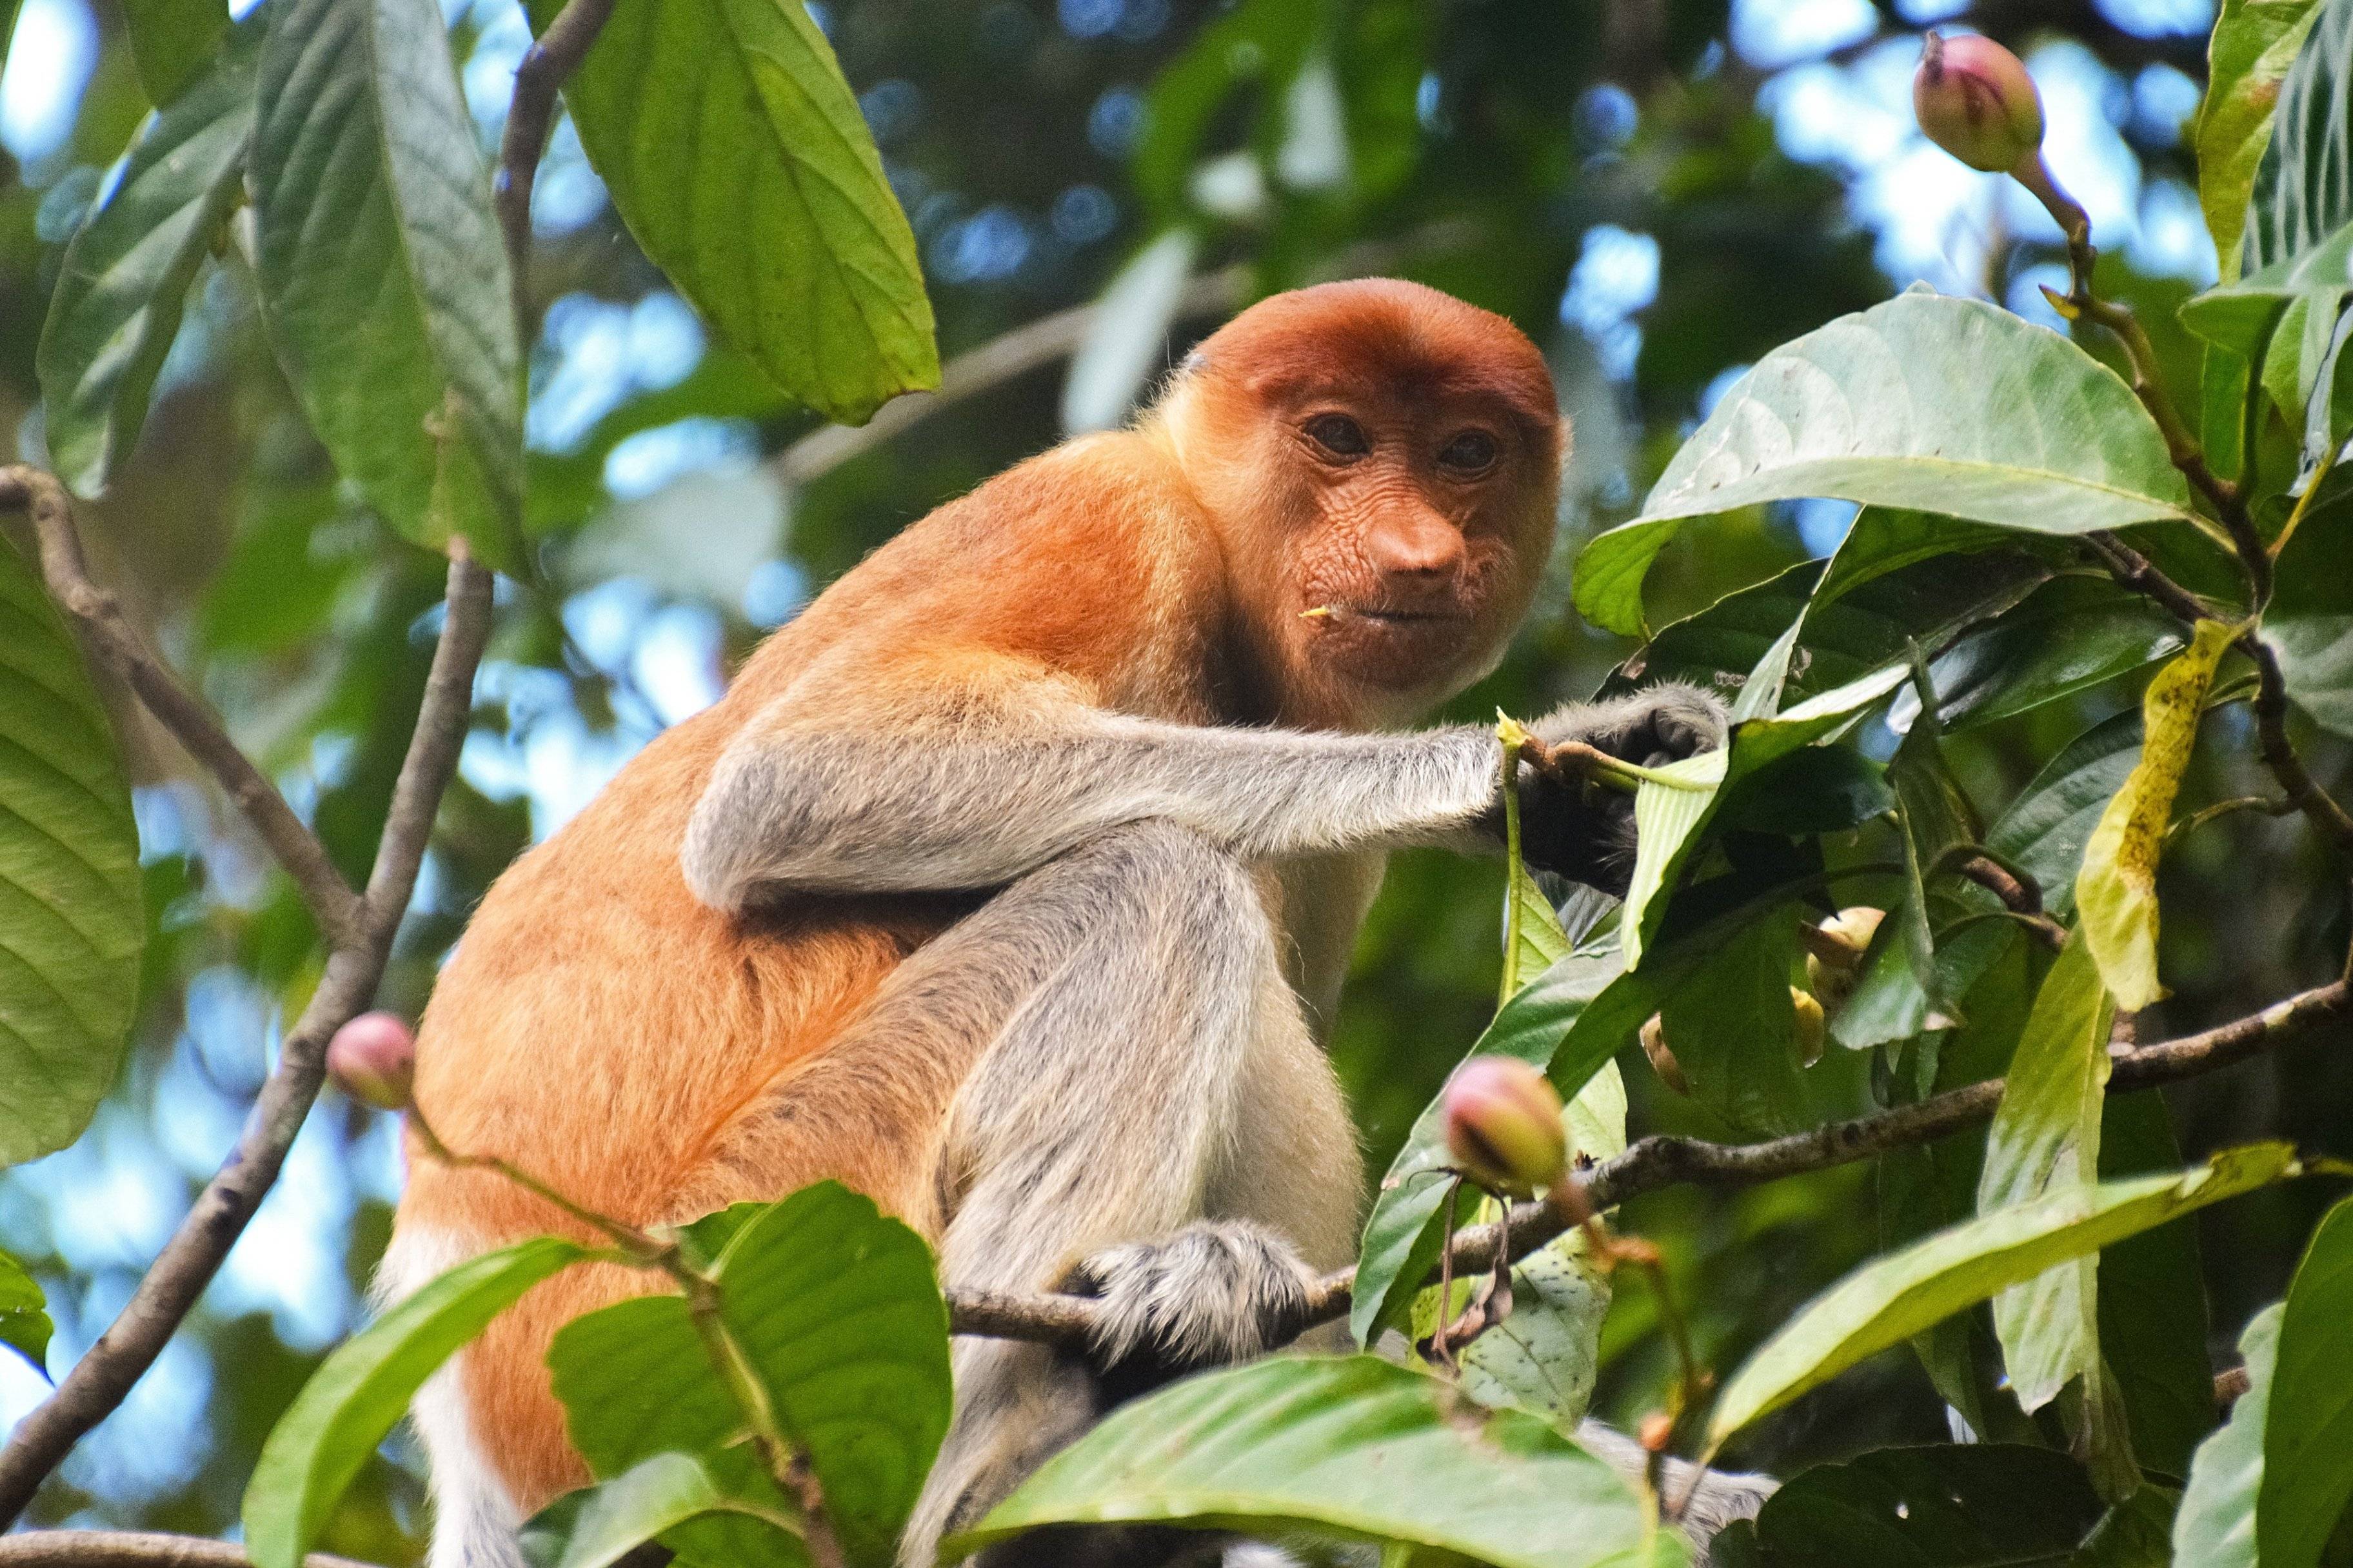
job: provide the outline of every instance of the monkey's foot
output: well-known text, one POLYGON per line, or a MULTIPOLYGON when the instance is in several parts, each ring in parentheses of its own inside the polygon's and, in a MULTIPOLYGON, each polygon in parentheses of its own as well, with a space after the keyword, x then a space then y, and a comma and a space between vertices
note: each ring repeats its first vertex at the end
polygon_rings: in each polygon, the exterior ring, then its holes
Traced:
POLYGON ((1303 1319, 1315 1275, 1287 1242, 1271 1231, 1245 1221, 1201 1221, 1160 1242, 1127 1244, 1098 1252, 1078 1266, 1062 1288, 1069 1292, 1098 1298, 1104 1303, 1091 1357, 1099 1369, 1108 1404, 1134 1395, 1190 1370, 1246 1361, 1273 1347, 1279 1337, 1303 1319))

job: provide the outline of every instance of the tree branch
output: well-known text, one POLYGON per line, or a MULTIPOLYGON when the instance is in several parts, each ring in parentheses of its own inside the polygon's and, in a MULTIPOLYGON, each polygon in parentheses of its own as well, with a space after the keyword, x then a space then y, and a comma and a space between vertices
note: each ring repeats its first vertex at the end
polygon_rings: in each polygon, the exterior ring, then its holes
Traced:
POLYGON ((510 264, 513 310, 518 331, 529 338, 533 318, 526 272, 531 246, 531 206, 537 169, 547 143, 560 87, 576 69, 614 11, 617 0, 571 0, 525 54, 517 69, 512 94, 501 138, 500 163, 493 179, 493 200, 510 264))
POLYGON ((121 682, 219 784, 293 880, 332 944, 342 948, 358 941, 364 921, 360 900, 335 868, 322 845, 269 780, 238 750, 216 715, 166 669, 124 617, 113 595, 99 588, 90 578, 68 491, 55 477, 22 465, 0 468, 0 508, 26 510, 35 531, 43 576, 52 599, 76 621, 86 647, 121 682))
POLYGON ((147 1271, 125 1309, 44 1402, 20 1422, 0 1453, 0 1525, 14 1521, 75 1442, 117 1407, 188 1314, 267 1194, 320 1089, 326 1045, 335 1031, 372 1003, 411 892, 438 803, 449 779, 470 713, 472 677, 490 627, 491 582, 488 572, 459 553, 450 564, 448 610, 410 748, 398 777, 356 939, 332 951, 316 990, 284 1039, 278 1066, 263 1086, 235 1148, 147 1271))
MULTIPOLYGON (((1682 1183, 1737 1186, 1819 1171, 1938 1138, 1989 1119, 2002 1098, 2003 1079, 1991 1079, 1951 1090, 1919 1102, 1774 1140, 1746 1144, 1724 1144, 1678 1136, 1651 1135, 1576 1176, 1581 1195, 1591 1211, 1606 1210, 1642 1194, 1682 1183)), ((2110 1088, 2121 1091, 2151 1087, 2214 1071, 2262 1052, 2316 1025, 2353 1012, 2353 984, 2339 979, 2212 1029, 2114 1055, 2110 1088)), ((953 1332, 1036 1341, 1076 1350, 1087 1344, 1100 1304, 1082 1297, 953 1291, 947 1293, 953 1332)), ((1533 1201, 1514 1205, 1509 1217, 1509 1253, 1517 1259, 1559 1236, 1571 1223, 1558 1205, 1533 1201)), ((1345 1268, 1320 1279, 1282 1340, 1345 1314, 1351 1303, 1355 1270, 1345 1268)), ((1459 1231, 1449 1255, 1458 1270, 1487 1268, 1503 1239, 1492 1225, 1459 1231)))
MULTIPOLYGON (((215 1539, 156 1532, 97 1530, 40 1530, 0 1536, 0 1568, 252 1568, 251 1560, 240 1544, 215 1539)), ((306 1568, 375 1568, 371 1563, 315 1552, 305 1558, 306 1568)))

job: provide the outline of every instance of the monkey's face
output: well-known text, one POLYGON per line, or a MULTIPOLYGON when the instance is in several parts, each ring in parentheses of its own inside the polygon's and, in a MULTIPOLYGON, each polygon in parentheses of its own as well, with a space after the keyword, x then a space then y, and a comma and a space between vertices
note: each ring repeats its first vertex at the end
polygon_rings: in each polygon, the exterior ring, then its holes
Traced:
POLYGON ((1492 668, 1527 607, 1552 542, 1562 437, 1546 366, 1530 342, 1504 320, 1413 284, 1366 282, 1326 286, 1266 300, 1206 342, 1181 400, 1186 465, 1227 536, 1235 598, 1250 638, 1293 707, 1337 721, 1396 724, 1415 717, 1492 668))

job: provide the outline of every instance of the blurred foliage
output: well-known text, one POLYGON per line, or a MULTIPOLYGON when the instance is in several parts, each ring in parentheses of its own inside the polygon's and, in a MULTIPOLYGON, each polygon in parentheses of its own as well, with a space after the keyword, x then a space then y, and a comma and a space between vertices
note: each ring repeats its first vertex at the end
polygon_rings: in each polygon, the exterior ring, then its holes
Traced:
MULTIPOLYGON (((1628 516, 1731 370, 1917 277, 2030 310, 2057 256, 2054 233, 1972 193, 1947 204, 1926 258, 1889 183, 1905 179, 1917 136, 1873 129, 1910 65, 1926 6, 1769 0, 1544 1, 828 0, 813 5, 878 142, 924 265, 944 360, 1100 293, 1126 260, 1169 228, 1190 233, 1197 274, 1240 262, 1255 292, 1366 268, 1413 276, 1514 318, 1547 347, 1577 431, 1560 570, 1510 659, 1453 713, 1528 712, 1593 689, 1631 645, 1582 626, 1567 608, 1566 558, 1593 530, 1628 516), (1859 104, 1836 145, 1805 109, 1859 104)), ((804 486, 786 485, 774 459, 820 426, 704 336, 624 230, 565 126, 552 147, 536 209, 527 525, 543 593, 507 592, 468 748, 383 1000, 413 1012, 487 881, 657 730, 700 706, 762 632, 917 515, 1060 436, 1059 362, 955 402, 804 486)), ((334 479, 261 332, 238 245, 208 256, 145 430, 85 520, 98 569, 313 821, 347 872, 365 867, 428 658, 440 574, 334 479)), ((0 1240, 41 1279, 58 1323, 52 1369, 86 1349, 233 1137, 279 1026, 315 981, 313 931, 291 889, 133 709, 114 701, 132 746, 150 923, 133 1056, 92 1131, 76 1148, 0 1178, 0 1240)), ((222 1531, 267 1431, 324 1348, 356 1323, 397 1180, 388 1130, 375 1117, 330 1103, 186 1334, 39 1500, 38 1520, 222 1531)), ((67 238, 147 110, 131 24, 111 0, 26 0, 0 118, 0 416, 26 456, 42 453, 34 346, 67 238), (87 81, 58 62, 58 38, 88 43, 87 81)), ((1333 1043, 1377 1173, 1487 1016, 1495 987, 1497 869, 1430 854, 1400 857, 1366 930, 1333 1043)), ((1968 17, 2064 77, 2088 141, 2147 238, 2104 257, 2103 286, 2134 300, 2176 300, 2214 263, 2156 243, 2175 194, 2192 214, 2177 88, 2203 75, 2205 16, 2101 0, 1985 0, 1968 17)), ((2142 1023, 2152 1037, 2229 1017, 2332 973, 2348 936, 2346 899, 2291 823, 2239 812, 2189 837, 2165 861, 2162 965, 2175 994, 2142 1023)), ((1705 1361, 1732 1365, 1881 1236, 1873 1173, 1853 1166, 1744 1192, 1672 1190, 1635 1201, 1622 1220, 1663 1249, 1705 1361)), ((2263 1134, 2353 1156, 2353 1052, 2342 1026, 2169 1095, 2187 1156, 2263 1134)), ((1736 1458, 1778 1468, 1947 1434, 1941 1403, 1915 1362, 1894 1352, 1808 1396, 1743 1438, 1736 1458)), ((1649 578, 1653 626, 1828 549, 1843 509, 1765 507, 1682 531, 1649 578)), ((2303 1184, 2239 1200, 2203 1215, 2217 1351, 2277 1297, 2327 1194, 2303 1184)), ((2135 701, 2130 674, 1949 738, 1948 762, 1980 805, 1998 809, 2068 737, 2135 701)), ((383 1563, 415 1560, 421 1500, 415 1455, 396 1445, 332 1518, 326 1548, 383 1563)), ((1599 1409, 1622 1416, 1660 1405, 1673 1371, 1648 1292, 1623 1289, 1605 1331, 1599 1409)), ((454 16, 474 132, 492 147, 526 31, 512 0, 473 0, 454 16)), ((2184 782, 2184 810, 2259 790, 2241 708, 2184 782)), ((1732 1132, 1631 1055, 1624 1062, 1634 1131, 1732 1132)), ((1821 1105, 1869 1106, 1868 1058, 1833 1050, 1810 1088, 1821 1105)), ((2199 406, 2197 344, 2173 331, 2158 342, 2183 405, 2199 406)), ((2322 735, 2306 752, 2322 778, 2341 778, 2349 747, 2322 735)), ((1167 356, 1213 322, 1177 315, 1159 333, 1167 356)), ((8 1368, 5 1412, 27 1408, 41 1385, 8 1368)))

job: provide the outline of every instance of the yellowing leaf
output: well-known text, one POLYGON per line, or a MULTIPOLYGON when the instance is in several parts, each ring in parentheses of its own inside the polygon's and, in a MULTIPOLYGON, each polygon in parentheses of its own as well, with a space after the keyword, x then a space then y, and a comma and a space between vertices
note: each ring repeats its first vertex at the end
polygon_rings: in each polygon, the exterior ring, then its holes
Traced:
POLYGON ((2160 850, 2181 776, 2194 745, 2199 720, 2218 661, 2240 628, 2211 620, 2199 622, 2191 646, 2153 678, 2143 699, 2144 742, 2139 760, 2103 814, 2085 848, 2075 888, 2082 927, 2103 978, 2121 1008, 2142 1009, 2167 994, 2158 981, 2156 948, 2159 917, 2154 881, 2160 850))

